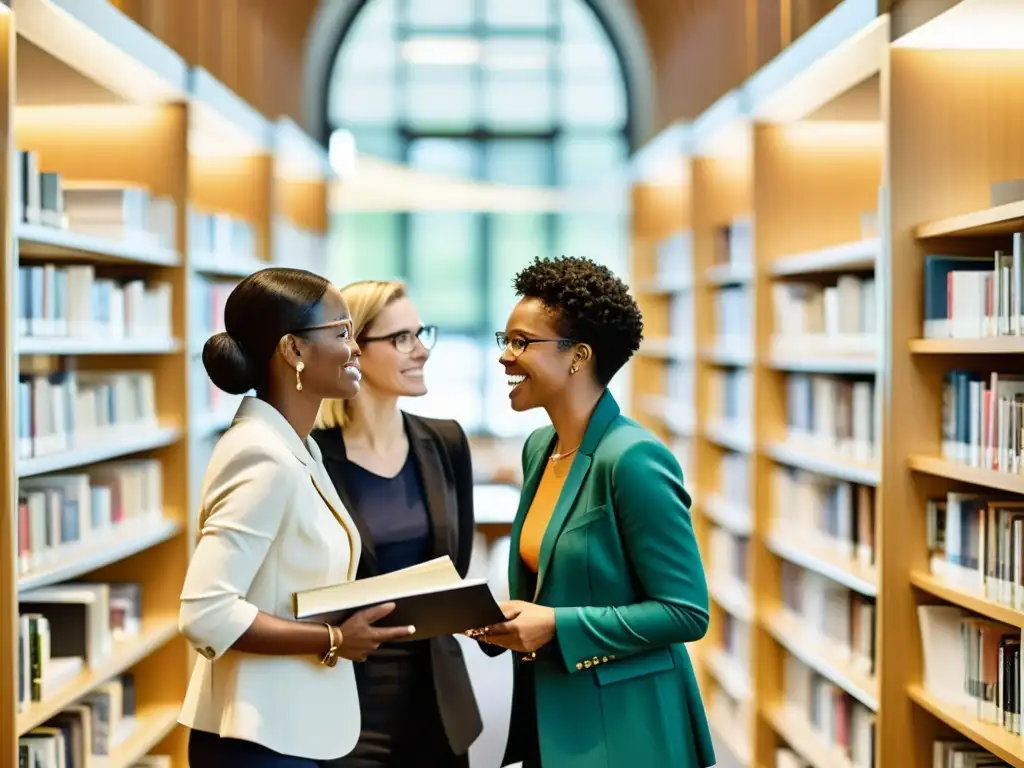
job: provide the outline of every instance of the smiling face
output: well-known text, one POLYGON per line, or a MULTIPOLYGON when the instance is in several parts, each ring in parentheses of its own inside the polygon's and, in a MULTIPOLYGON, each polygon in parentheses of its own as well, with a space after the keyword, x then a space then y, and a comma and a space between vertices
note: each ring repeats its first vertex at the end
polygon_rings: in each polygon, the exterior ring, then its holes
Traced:
POLYGON ((424 375, 424 366, 429 357, 429 350, 416 338, 423 324, 416 309, 409 297, 402 296, 385 306, 360 336, 362 343, 362 370, 365 383, 381 394, 397 397, 412 397, 425 395, 427 391, 424 375))
POLYGON ((505 333, 508 343, 499 360, 508 375, 511 406, 515 411, 524 411, 538 407, 549 407, 564 394, 569 385, 570 369, 573 359, 573 347, 552 340, 560 338, 554 313, 536 298, 524 298, 515 306, 506 323, 505 333), (527 341, 526 348, 517 354, 517 346, 527 341))
POLYGON ((301 379, 304 391, 317 398, 350 399, 359 392, 361 379, 360 364, 360 350, 353 337, 351 319, 348 307, 339 290, 331 285, 319 305, 311 330, 304 331, 299 338, 303 368, 301 379))

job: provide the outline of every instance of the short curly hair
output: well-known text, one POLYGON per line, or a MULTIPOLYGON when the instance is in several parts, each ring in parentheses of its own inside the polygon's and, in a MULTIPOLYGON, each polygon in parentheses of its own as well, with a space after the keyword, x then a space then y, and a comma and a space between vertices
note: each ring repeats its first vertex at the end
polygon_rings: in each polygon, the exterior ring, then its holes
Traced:
POLYGON ((537 299, 557 315, 556 325, 560 336, 590 345, 594 352, 594 371, 599 384, 605 387, 638 349, 643 338, 643 316, 627 286, 606 267, 586 258, 565 256, 552 259, 537 258, 514 277, 513 285, 518 296, 537 299))

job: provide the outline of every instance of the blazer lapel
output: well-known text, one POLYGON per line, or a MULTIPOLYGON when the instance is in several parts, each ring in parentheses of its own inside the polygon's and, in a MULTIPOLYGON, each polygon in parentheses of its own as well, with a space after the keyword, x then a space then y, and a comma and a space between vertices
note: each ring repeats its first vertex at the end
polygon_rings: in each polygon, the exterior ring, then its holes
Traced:
POLYGON ((405 416, 406 430, 409 437, 411 450, 420 470, 420 478, 423 485, 426 505, 431 524, 434 557, 454 556, 449 540, 450 524, 446 474, 442 465, 436 442, 423 433, 415 421, 405 416))
POLYGON ((524 480, 517 511, 510 534, 509 581, 509 594, 512 599, 528 600, 529 596, 528 584, 529 574, 519 555, 519 548, 522 527, 527 513, 535 495, 544 471, 546 459, 553 449, 555 438, 554 430, 547 428, 550 433, 546 441, 538 443, 538 447, 529 454, 527 464, 524 468, 524 480))
MULTIPOLYGON (((540 594, 551 557, 562 528, 575 503, 592 463, 593 455, 610 424, 619 414, 619 407, 611 394, 606 390, 598 402, 589 422, 579 449, 576 454, 561 490, 542 540, 536 588, 532 600, 536 601, 540 594)), ((538 479, 543 470, 543 466, 550 452, 550 448, 538 473, 538 479)))
POLYGON ((315 488, 338 522, 345 530, 350 543, 350 555, 347 575, 349 580, 355 579, 361 555, 361 540, 357 532, 358 528, 345 507, 336 503, 341 500, 336 493, 331 493, 322 487, 315 474, 311 472, 310 476, 315 488))
POLYGON ((342 469, 348 462, 346 449, 340 430, 330 430, 318 434, 330 436, 318 444, 325 457, 325 467, 339 498, 360 535, 362 546, 362 560, 366 575, 376 575, 378 571, 374 542, 366 523, 359 514, 346 484, 346 479, 342 469))

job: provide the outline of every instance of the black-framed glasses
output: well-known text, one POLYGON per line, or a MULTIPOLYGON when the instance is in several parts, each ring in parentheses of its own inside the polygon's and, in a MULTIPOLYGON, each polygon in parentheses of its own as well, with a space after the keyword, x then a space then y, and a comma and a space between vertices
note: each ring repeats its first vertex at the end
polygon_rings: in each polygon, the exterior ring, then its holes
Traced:
POLYGON ((317 330, 336 328, 348 330, 349 336, 348 340, 352 340, 353 330, 353 324, 351 319, 343 319, 322 324, 295 329, 289 332, 296 335, 317 330))
POLYGON ((562 343, 571 344, 576 342, 570 339, 564 338, 527 338, 519 336, 509 338, 505 333, 500 331, 495 334, 496 341, 499 348, 503 353, 506 349, 511 351, 512 355, 517 358, 527 349, 529 345, 537 343, 562 343))
POLYGON ((437 326, 431 325, 422 326, 416 331, 404 330, 382 336, 372 337, 365 337, 360 340, 360 344, 374 342, 387 341, 392 343, 396 350, 402 353, 409 353, 413 351, 417 340, 427 350, 432 349, 437 339, 437 326))

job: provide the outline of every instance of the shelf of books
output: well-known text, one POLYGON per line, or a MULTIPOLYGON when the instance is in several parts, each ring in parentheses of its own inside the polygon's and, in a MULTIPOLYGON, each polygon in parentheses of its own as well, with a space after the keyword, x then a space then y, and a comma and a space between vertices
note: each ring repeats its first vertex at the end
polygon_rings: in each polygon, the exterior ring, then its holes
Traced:
MULTIPOLYGON (((964 2, 895 40, 890 55, 890 163, 891 311, 889 410, 900 417, 886 422, 882 493, 884 510, 881 562, 886 599, 881 612, 882 693, 887 709, 880 728, 881 753, 914 768, 936 765, 933 755, 983 751, 996 757, 989 765, 1024 766, 1020 719, 1022 602, 1020 511, 1024 506, 1021 455, 1022 308, 1024 237, 1024 153, 1015 137, 1024 124, 1024 43, 1009 31, 1024 29, 1024 9, 1018 4, 979 3, 964 2)), ((970 764, 963 758, 947 757, 943 765, 970 764)))
POLYGON ((695 447, 698 514, 706 531, 702 554, 708 574, 711 624, 705 646, 706 699, 717 748, 723 754, 723 765, 750 765, 755 694, 754 665, 755 591, 752 586, 750 546, 754 532, 753 497, 754 424, 753 419, 753 328, 751 196, 752 184, 749 123, 742 114, 740 94, 731 91, 714 104, 692 126, 693 205, 692 210, 695 274, 696 407, 700 424, 695 447))
MULTIPOLYGON (((1016 138, 1024 124, 1024 44, 1007 30, 1024 28, 1024 6, 983 0, 965 0, 891 18, 868 0, 845 0, 800 39, 689 125, 689 230, 692 234, 693 326, 677 336, 657 334, 657 350, 694 349, 692 465, 688 475, 711 594, 712 628, 696 654, 721 764, 791 768, 949 768, 962 765, 1024 765, 1020 720, 1020 644, 1024 621, 1018 539, 1024 528, 1024 483, 1019 480, 1023 363, 1020 263, 1024 252, 1024 152, 1016 138)), ((635 408, 678 397, 665 383, 645 389, 635 408)), ((649 272, 637 247, 637 283, 649 272)))
MULTIPOLYGON (((8 597, 0 617, 0 649, 11 673, 0 676, 0 764, 78 767, 98 761, 109 768, 185 767, 186 736, 176 722, 190 667, 190 652, 177 630, 178 597, 194 536, 194 486, 203 473, 194 436, 210 434, 231 417, 210 403, 208 386, 194 377, 197 340, 209 333, 223 303, 223 284, 272 261, 292 263, 289 235, 281 237, 281 259, 272 259, 271 222, 278 211, 291 223, 282 229, 322 234, 326 217, 326 159, 321 151, 319 183, 309 174, 310 193, 283 193, 299 131, 290 125, 287 153, 272 126, 200 70, 190 70, 183 60, 103 0, 13 0, 10 9, 0 6, 0 65, 7 74, 0 120, 8 140, 8 204, 3 219, 10 248, 0 280, 4 308, 5 392, 2 482, 12 523, 0 537, 0 578, 8 597)), ((314 253, 316 237, 308 236, 305 253, 314 253)))

